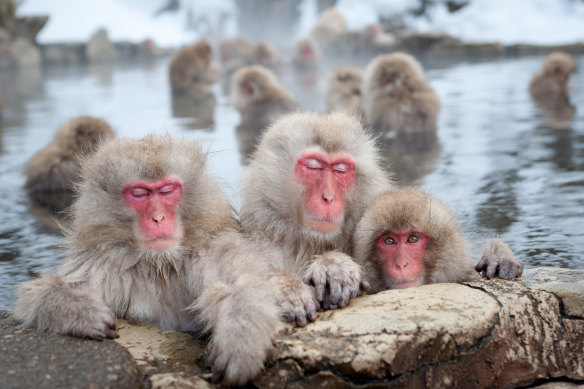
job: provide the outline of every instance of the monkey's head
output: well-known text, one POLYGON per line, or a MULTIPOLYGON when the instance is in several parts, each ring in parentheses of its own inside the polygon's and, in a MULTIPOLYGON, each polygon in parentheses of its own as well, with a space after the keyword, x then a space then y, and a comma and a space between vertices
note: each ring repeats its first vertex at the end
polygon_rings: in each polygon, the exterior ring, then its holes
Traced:
POLYGON ((461 254, 453 251, 467 246, 459 230, 455 216, 449 208, 440 201, 413 187, 406 187, 397 190, 385 192, 377 197, 366 211, 356 228, 353 238, 356 260, 372 271, 372 279, 369 280, 374 291, 412 287, 434 282, 447 269, 448 259, 461 254))
POLYGON ((332 75, 329 82, 334 90, 339 91, 346 95, 350 95, 361 96, 361 87, 363 75, 363 71, 359 68, 355 67, 342 67, 344 68, 337 69, 332 75))
POLYGON ((295 53, 294 57, 296 58, 305 65, 313 65, 317 62, 319 54, 313 41, 309 39, 302 39, 297 42, 295 49, 295 53))
POLYGON ((216 220, 231 220, 229 212, 221 211, 226 204, 226 200, 214 183, 206 174, 206 157, 195 142, 164 136, 151 135, 143 139, 119 139, 110 141, 101 146, 95 154, 83 163, 82 180, 79 186, 79 198, 73 207, 73 223, 71 230, 77 246, 93 250, 107 248, 121 250, 125 249, 152 255, 184 249, 192 249, 202 231, 216 231, 222 227, 216 220), (220 216, 214 221, 208 216, 217 211, 220 216))
POLYGON ((333 241, 351 230, 362 212, 364 203, 368 203, 382 185, 384 189, 390 185, 388 178, 380 167, 378 151, 371 136, 363 130, 358 119, 346 113, 337 112, 326 115, 319 115, 315 113, 298 113, 285 116, 278 120, 267 130, 258 146, 248 170, 243 179, 243 196, 241 216, 245 228, 260 228, 273 231, 278 236, 295 235, 298 231, 305 238, 322 242, 333 241))
POLYGON ((108 123, 100 119, 86 116, 70 119, 60 127, 55 135, 55 141, 62 152, 62 155, 72 158, 79 158, 94 152, 98 147, 100 143, 109 139, 115 137, 115 133, 108 123))
POLYGON ((418 89, 420 85, 424 85, 426 81, 423 69, 419 63, 413 56, 403 53, 394 53, 392 54, 379 56, 370 63, 365 70, 364 81, 364 88, 370 92, 387 93, 409 92, 418 89))
POLYGON ((553 52, 547 56, 546 60, 544 64, 544 74, 548 76, 559 77, 559 78, 567 80, 570 74, 576 70, 576 66, 574 61, 572 57, 568 54, 561 52, 553 52))
POLYGON ((230 103, 237 109, 241 111, 250 104, 270 97, 274 87, 279 86, 279 82, 273 72, 262 66, 255 65, 241 68, 232 75, 231 84, 230 103))

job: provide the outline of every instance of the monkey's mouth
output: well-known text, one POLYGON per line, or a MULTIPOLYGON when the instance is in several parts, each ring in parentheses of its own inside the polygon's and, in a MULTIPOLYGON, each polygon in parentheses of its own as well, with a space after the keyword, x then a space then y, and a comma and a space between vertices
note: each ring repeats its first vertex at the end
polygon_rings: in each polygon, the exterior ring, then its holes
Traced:
POLYGON ((391 283, 391 289, 405 289, 410 287, 414 287, 423 285, 423 280, 421 277, 417 277, 417 278, 402 280, 395 281, 391 283))
POLYGON ((178 244, 178 238, 171 236, 166 237, 162 237, 152 238, 148 239, 143 242, 143 246, 145 249, 159 251, 163 251, 173 247, 178 244))
POLYGON ((342 221, 342 217, 330 218, 322 218, 308 215, 306 224, 311 230, 320 232, 324 233, 328 233, 336 231, 340 226, 342 221))

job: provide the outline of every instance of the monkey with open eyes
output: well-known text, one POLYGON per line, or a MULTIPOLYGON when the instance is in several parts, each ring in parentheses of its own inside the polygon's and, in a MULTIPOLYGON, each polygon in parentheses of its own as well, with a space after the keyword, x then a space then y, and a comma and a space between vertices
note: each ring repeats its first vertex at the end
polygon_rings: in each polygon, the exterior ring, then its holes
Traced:
POLYGON ((289 114, 274 122, 263 135, 243 177, 240 221, 245 234, 262 245, 267 253, 262 258, 270 258, 270 278, 274 285, 275 295, 287 320, 294 320, 301 326, 316 319, 316 311, 320 306, 327 309, 347 306, 351 298, 367 289, 360 266, 351 259, 350 236, 364 210, 378 193, 394 187, 389 175, 382 167, 374 137, 363 128, 358 118, 343 112, 335 112, 325 115, 306 112, 289 114))
POLYGON ((57 272, 20 284, 13 315, 27 326, 55 333, 100 340, 117 336, 115 318, 123 318, 176 330, 186 330, 203 325, 211 334, 209 360, 216 379, 226 384, 244 384, 261 370, 279 317, 279 311, 265 275, 269 270, 259 258, 254 244, 244 239, 227 200, 207 171, 206 156, 196 142, 169 137, 151 135, 141 140, 119 139, 108 141, 83 163, 78 199, 72 206, 72 219, 66 233, 64 262, 57 272))
POLYGON ((440 103, 438 97, 426 78, 422 66, 413 56, 400 52, 387 55, 381 55, 372 60, 365 69, 362 90, 366 123, 375 130, 383 132, 392 137, 399 137, 416 133, 431 133, 436 132, 438 115, 440 110, 440 103))
POLYGON ((355 230, 353 237, 354 256, 356 262, 363 266, 365 278, 370 284, 372 293, 388 289, 399 289, 433 283, 470 281, 477 278, 477 271, 481 271, 488 279, 496 275, 507 280, 513 280, 521 275, 524 265, 515 258, 508 245, 500 239, 492 239, 485 244, 481 260, 474 267, 468 242, 459 227, 455 215, 444 203, 428 194, 413 187, 405 187, 396 190, 384 192, 377 197, 365 212, 355 230))
POLYGON ((231 82, 230 102, 241 114, 241 126, 252 131, 258 132, 266 127, 282 115, 298 109, 298 105, 292 96, 279 82, 274 73, 267 68, 257 65, 242 68, 235 72, 232 77, 231 82))

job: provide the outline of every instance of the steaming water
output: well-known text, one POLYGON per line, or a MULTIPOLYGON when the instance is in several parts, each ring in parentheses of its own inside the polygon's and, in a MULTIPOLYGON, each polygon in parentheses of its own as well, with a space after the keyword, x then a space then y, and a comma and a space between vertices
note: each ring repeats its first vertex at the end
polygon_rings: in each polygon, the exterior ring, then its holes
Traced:
MULTIPOLYGON (((584 71, 572 76, 571 102, 576 106, 576 113, 567 129, 555 129, 532 103, 527 92, 528 79, 541 67, 543 57, 531 57, 522 59, 477 63, 461 63, 446 67, 426 64, 428 77, 442 100, 438 145, 413 157, 388 160, 406 182, 418 183, 454 207, 478 254, 481 241, 498 234, 510 243, 515 253, 528 267, 551 266, 583 269, 584 172, 584 71)), ((193 119, 173 113, 167 78, 167 59, 147 65, 118 65, 114 67, 84 67, 55 70, 8 72, 0 73, 0 89, 4 98, 0 137, 0 213, 4 216, 0 228, 0 309, 11 309, 15 291, 12 285, 56 268, 59 262, 59 233, 44 224, 43 213, 31 206, 23 188, 25 180, 23 170, 27 160, 50 141, 59 125, 74 115, 92 115, 105 119, 113 126, 119 136, 139 138, 149 133, 165 133, 201 141, 211 154, 210 167, 235 205, 239 204, 239 180, 244 170, 240 150, 246 147, 237 140, 245 138, 236 131, 240 115, 230 107, 220 85, 215 85, 216 103, 213 129, 197 129, 193 119)), ((280 78, 306 109, 323 111, 326 71, 319 77, 298 77, 285 70, 280 78)), ((578 57, 578 69, 584 69, 584 57, 578 57)))

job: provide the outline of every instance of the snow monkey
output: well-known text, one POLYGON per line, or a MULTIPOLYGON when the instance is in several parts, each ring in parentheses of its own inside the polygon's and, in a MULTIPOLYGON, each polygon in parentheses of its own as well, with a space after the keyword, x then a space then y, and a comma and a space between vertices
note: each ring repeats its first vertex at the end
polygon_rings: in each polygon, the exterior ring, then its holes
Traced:
POLYGON ((455 215, 443 202, 413 187, 405 187, 397 190, 384 192, 376 198, 364 214, 355 230, 353 241, 355 260, 364 267, 365 278, 370 284, 373 293, 388 289, 399 289, 433 283, 466 281, 478 278, 475 271, 483 271, 488 279, 498 274, 502 279, 513 280, 521 275, 524 265, 516 259, 506 243, 496 238, 485 243, 482 259, 474 267, 467 240, 459 228, 455 215))
POLYGON ((379 56, 370 62, 365 69, 362 92, 366 123, 375 130, 385 132, 390 136, 398 137, 415 133, 424 132, 428 133, 436 131, 438 114, 440 109, 439 99, 425 77, 422 67, 414 57, 408 54, 398 52, 392 54, 379 56))
POLYGON ((323 115, 307 112, 289 114, 273 123, 263 136, 244 175, 242 185, 241 223, 245 233, 264 245, 273 270, 270 276, 277 288, 277 297, 286 319, 293 320, 300 326, 314 320, 320 304, 326 309, 346 306, 351 298, 367 288, 363 280, 361 268, 351 258, 350 236, 362 213, 377 194, 392 187, 391 177, 381 168, 379 153, 372 136, 363 129, 358 118, 342 112, 323 115))
POLYGON ((108 142, 83 164, 78 200, 73 204, 71 225, 66 233, 64 262, 58 271, 21 284, 15 304, 15 316, 28 326, 56 333, 100 340, 117 337, 115 317, 123 318, 176 330, 187 330, 202 324, 211 334, 209 360, 217 380, 227 384, 244 384, 261 370, 280 314, 265 275, 269 269, 263 270, 252 245, 244 240, 232 215, 232 208, 214 180, 207 174, 206 157, 199 145, 191 141, 164 136, 151 135, 140 140, 120 139, 108 142))

